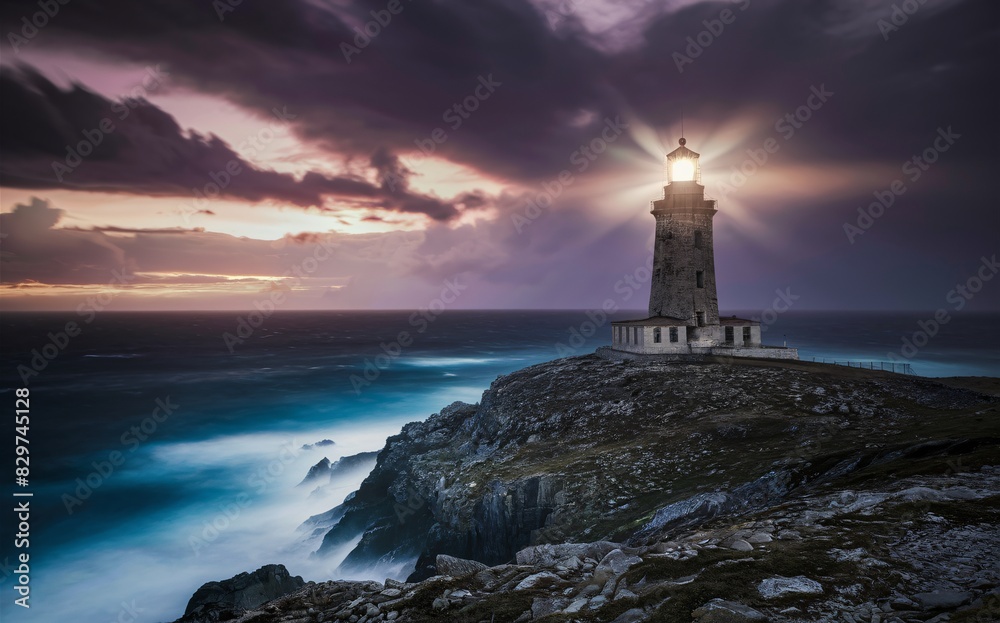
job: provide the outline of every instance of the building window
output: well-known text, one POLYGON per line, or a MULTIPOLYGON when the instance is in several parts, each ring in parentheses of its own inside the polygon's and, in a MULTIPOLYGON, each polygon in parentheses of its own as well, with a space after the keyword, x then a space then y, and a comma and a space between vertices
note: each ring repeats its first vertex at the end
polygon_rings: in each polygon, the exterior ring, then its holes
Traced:
POLYGON ((697 311, 696 314, 697 322, 697 326, 701 327, 705 327, 705 313, 702 311, 697 311))
POLYGON ((672 344, 678 342, 678 327, 669 327, 669 340, 672 344))
POLYGON ((633 330, 633 340, 635 344, 639 344, 639 327, 634 327, 633 330))
POLYGON ((630 341, 630 334, 628 330, 628 327, 623 327, 624 333, 624 343, 629 345, 630 341))
POLYGON ((661 343, 662 339, 661 328, 657 327, 653 329, 653 343, 661 343))
POLYGON ((613 337, 615 344, 620 343, 620 327, 614 327, 613 330, 613 337))
POLYGON ((734 343, 734 327, 725 327, 725 341, 728 343, 734 343))
POLYGON ((743 328, 743 339, 745 344, 750 344, 752 340, 751 333, 751 327, 747 326, 743 328))
POLYGON ((704 288, 704 271, 696 271, 696 284, 697 288, 704 288))
POLYGON ((702 248, 702 233, 700 230, 696 230, 694 234, 694 248, 702 248))

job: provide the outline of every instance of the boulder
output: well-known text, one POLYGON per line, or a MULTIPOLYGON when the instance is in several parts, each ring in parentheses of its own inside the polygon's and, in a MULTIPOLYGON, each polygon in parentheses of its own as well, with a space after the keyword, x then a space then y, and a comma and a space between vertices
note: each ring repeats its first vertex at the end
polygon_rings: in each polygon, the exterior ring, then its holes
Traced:
POLYGON ((446 555, 436 555, 436 567, 438 575, 445 575, 457 578, 465 577, 471 575, 488 568, 485 564, 475 561, 458 558, 446 555))
POLYGON ((242 573, 227 580, 206 583, 197 590, 189 601, 184 615, 177 623, 213 623, 239 617, 243 613, 267 602, 294 592, 306 584, 300 576, 292 577, 283 565, 267 565, 251 573, 242 573))
POLYGON ((779 576, 762 580, 758 586, 758 591, 764 598, 771 599, 782 597, 787 595, 804 594, 823 594, 823 588, 821 584, 804 576, 797 576, 791 578, 779 576))
POLYGON ((741 603, 715 598, 693 611, 692 616, 700 623, 743 623, 753 621, 765 621, 767 617, 758 611, 741 603))
POLYGON ((972 600, 974 596, 972 593, 964 591, 946 590, 939 590, 935 591, 915 594, 912 598, 925 610, 949 609, 956 608, 972 600))
POLYGON ((627 554, 620 549, 614 549, 605 556, 594 570, 593 581, 599 583, 606 583, 610 578, 618 576, 624 573, 631 567, 642 562, 641 558, 637 556, 627 554))
POLYGON ((600 561, 609 552, 619 547, 618 544, 606 541, 600 541, 592 543, 545 544, 528 547, 516 553, 516 560, 518 565, 530 565, 540 567, 553 567, 574 557, 581 561, 590 558, 600 561))
POLYGON ((648 617, 644 610, 637 608, 633 608, 623 613, 613 620, 612 623, 638 623, 645 620, 648 617))
POLYGON ((561 581, 561 578, 553 573, 546 571, 541 572, 530 575, 522 580, 514 589, 516 591, 535 588, 542 585, 549 584, 561 581))

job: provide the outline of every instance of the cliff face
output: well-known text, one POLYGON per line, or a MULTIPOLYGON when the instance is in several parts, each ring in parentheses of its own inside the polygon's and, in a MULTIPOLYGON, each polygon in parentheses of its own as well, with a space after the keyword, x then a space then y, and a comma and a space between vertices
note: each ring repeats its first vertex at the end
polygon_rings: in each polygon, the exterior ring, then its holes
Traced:
POLYGON ((184 616, 175 623, 214 623, 218 621, 235 620, 247 611, 280 597, 299 590, 305 583, 300 576, 291 576, 283 565, 267 565, 251 573, 242 573, 227 580, 206 583, 196 591, 189 602, 184 616))
POLYGON ((337 510, 344 516, 325 536, 320 554, 363 535, 344 565, 364 565, 376 560, 419 559, 411 581, 435 574, 437 555, 444 554, 494 565, 512 561, 518 551, 532 544, 610 540, 640 547, 711 520, 759 512, 861 474, 901 469, 932 457, 931 465, 942 472, 955 456, 995 465, 998 426, 996 398, 929 380, 800 363, 636 364, 585 356, 540 364, 497 379, 476 406, 456 403, 423 422, 409 424, 380 451, 376 466, 354 497, 337 510))

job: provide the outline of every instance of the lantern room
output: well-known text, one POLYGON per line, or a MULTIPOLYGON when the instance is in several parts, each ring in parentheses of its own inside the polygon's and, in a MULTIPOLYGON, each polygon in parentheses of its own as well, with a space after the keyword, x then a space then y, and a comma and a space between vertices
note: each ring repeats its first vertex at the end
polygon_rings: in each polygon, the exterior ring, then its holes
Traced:
POLYGON ((699 159, 701 155, 686 147, 686 138, 680 138, 678 148, 666 155, 666 176, 668 185, 678 182, 688 182, 693 181, 700 184, 701 179, 699 159))

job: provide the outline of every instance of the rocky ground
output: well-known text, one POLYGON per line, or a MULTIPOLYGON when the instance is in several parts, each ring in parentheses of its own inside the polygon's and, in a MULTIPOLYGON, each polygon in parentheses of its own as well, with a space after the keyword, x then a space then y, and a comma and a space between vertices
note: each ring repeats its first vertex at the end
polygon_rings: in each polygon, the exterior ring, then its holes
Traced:
POLYGON ((341 519, 325 536, 325 549, 363 536, 346 564, 410 557, 419 559, 410 582, 312 582, 288 595, 245 611, 239 621, 469 621, 655 621, 686 622, 768 621, 923 622, 1000 620, 998 506, 1000 487, 1000 401, 982 389, 996 386, 987 380, 932 380, 800 363, 785 366, 768 363, 645 364, 614 362, 589 355, 537 365, 497 379, 479 405, 456 404, 388 439, 374 470, 356 494, 333 514, 341 519))

